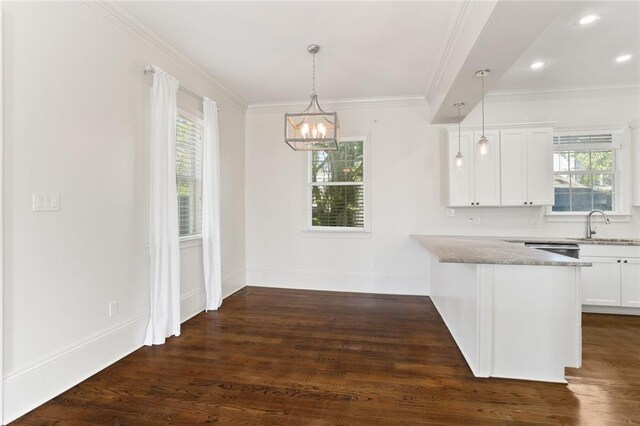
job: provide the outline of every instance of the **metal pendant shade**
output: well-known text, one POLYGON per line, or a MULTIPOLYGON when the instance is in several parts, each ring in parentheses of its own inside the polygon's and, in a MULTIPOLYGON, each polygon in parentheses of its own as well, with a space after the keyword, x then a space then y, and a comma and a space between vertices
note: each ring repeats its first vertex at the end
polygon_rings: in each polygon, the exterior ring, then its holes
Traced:
POLYGON ((338 151, 339 127, 338 117, 336 112, 326 112, 320 107, 317 94, 315 88, 315 56, 321 48, 317 45, 313 44, 307 47, 307 51, 313 55, 313 65, 312 88, 311 100, 309 105, 304 111, 297 113, 285 113, 285 141, 294 151, 338 151))

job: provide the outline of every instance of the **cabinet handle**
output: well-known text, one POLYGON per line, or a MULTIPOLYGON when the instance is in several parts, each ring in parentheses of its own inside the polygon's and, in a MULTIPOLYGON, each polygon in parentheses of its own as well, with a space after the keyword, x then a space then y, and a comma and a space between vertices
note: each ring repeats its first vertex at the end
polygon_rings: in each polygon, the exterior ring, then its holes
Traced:
POLYGON ((472 206, 476 204, 474 203, 473 201, 471 204, 472 206))
POLYGON ((625 259, 623 263, 625 263, 625 264, 629 262, 626 260, 625 259))
POLYGON ((527 205, 527 202, 525 200, 524 205, 527 205))
POLYGON ((481 203, 477 202, 476 201, 476 205, 479 205, 481 203))
POLYGON ((529 202, 529 205, 532 205, 533 203, 534 202, 529 202))
POLYGON ((621 263, 621 260, 619 259, 618 258, 617 263, 621 263))

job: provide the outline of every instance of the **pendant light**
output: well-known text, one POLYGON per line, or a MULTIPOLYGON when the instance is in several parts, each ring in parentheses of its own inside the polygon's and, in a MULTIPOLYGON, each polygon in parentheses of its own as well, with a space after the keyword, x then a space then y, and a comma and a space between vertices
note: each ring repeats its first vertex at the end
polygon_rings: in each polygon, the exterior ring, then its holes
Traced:
POLYGON ((458 111, 458 151, 454 159, 454 164, 455 168, 459 170, 463 168, 464 164, 464 157, 461 151, 461 108, 465 106, 465 103, 459 102, 461 103, 455 103, 454 106, 458 111))
POLYGON ((312 44, 307 47, 307 51, 313 56, 312 89, 310 105, 303 111, 299 113, 285 113, 285 141, 294 151, 338 151, 339 127, 337 113, 333 112, 327 113, 320 107, 316 90, 315 74, 316 56, 320 49, 320 45, 312 44))
POLYGON ((476 155, 479 160, 485 160, 490 158, 491 150, 491 145, 488 139, 486 138, 485 133, 484 124, 485 126, 484 102, 485 93, 484 90, 484 77, 490 73, 490 69, 484 69, 476 72, 475 77, 481 79, 482 89, 481 107, 482 111, 482 135, 476 144, 476 155))

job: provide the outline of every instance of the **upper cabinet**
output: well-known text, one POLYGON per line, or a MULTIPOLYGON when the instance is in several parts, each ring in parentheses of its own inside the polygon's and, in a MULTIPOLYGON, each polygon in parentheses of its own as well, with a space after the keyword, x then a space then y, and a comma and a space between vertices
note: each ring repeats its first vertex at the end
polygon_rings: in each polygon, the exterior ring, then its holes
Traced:
POLYGON ((460 141, 460 149, 464 157, 463 167, 457 168, 454 163, 455 156, 458 151, 458 132, 454 131, 449 133, 448 154, 448 206, 454 207, 473 206, 531 206, 554 205, 553 175, 553 129, 548 127, 533 127, 531 128, 517 128, 493 129, 485 131, 485 136, 489 139, 491 147, 488 157, 481 160, 476 157, 475 146, 482 133, 477 131, 462 131, 460 141))
POLYGON ((475 146, 477 141, 481 136, 481 132, 467 131, 461 132, 459 141, 457 131, 450 133, 448 147, 449 193, 448 206, 500 206, 500 156, 499 131, 493 131, 485 131, 485 135, 490 143, 489 154, 486 159, 480 160, 476 158, 475 146), (459 168, 455 166, 454 159, 458 151, 458 143, 460 147, 460 151, 463 155, 463 166, 459 168))
POLYGON ((500 131, 501 156, 500 160, 501 186, 501 205, 505 206, 546 205, 552 205, 554 201, 553 176, 553 128, 530 128, 528 129, 508 129, 500 131))

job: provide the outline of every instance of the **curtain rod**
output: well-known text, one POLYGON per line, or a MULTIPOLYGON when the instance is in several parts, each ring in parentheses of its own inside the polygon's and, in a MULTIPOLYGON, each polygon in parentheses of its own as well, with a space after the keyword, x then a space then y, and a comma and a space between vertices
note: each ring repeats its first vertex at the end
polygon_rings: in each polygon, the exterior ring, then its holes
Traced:
MULTIPOLYGON (((200 100, 204 100, 202 96, 197 94, 194 92, 180 85, 178 90, 181 90, 187 94, 200 99, 200 100)), ((151 66, 147 65, 144 70, 145 75, 148 73, 155 73, 155 71, 151 66)), ((223 110, 218 106, 217 109, 219 111, 223 110)))

